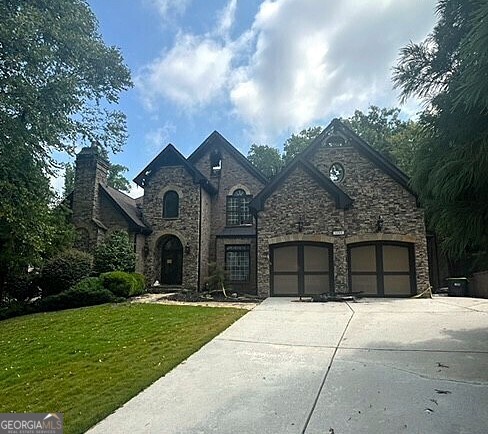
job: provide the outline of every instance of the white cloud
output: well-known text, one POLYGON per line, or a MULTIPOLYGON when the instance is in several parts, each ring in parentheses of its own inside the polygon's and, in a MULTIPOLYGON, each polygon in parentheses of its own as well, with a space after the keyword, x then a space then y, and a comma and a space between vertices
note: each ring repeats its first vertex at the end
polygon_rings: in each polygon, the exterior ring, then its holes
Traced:
POLYGON ((168 143, 170 140, 170 136, 176 132, 176 126, 170 122, 166 122, 163 126, 156 129, 150 131, 145 134, 145 140, 146 152, 151 156, 155 156, 155 154, 160 152, 168 143))
POLYGON ((130 197, 135 198, 137 198, 143 195, 144 193, 144 189, 133 182, 131 182, 130 185, 130 189, 129 193, 127 193, 130 197))
POLYGON ((162 18, 166 20, 172 16, 177 15, 181 15, 185 12, 191 1, 192 0, 151 0, 151 4, 157 9, 162 18))
MULTIPOLYGON (((232 41, 230 32, 235 20, 237 0, 230 0, 217 16, 216 31, 202 35, 183 33, 177 35, 174 45, 144 69, 136 81, 149 105, 154 105, 162 98, 187 110, 230 101, 235 115, 246 123, 254 136, 273 136, 329 119, 333 116, 349 116, 356 109, 365 110, 371 104, 382 106, 398 105, 397 92, 392 89, 391 70, 397 59, 399 50, 411 40, 421 40, 433 28, 435 0, 378 0, 373 3, 369 0, 266 0, 262 2, 251 27, 232 41)), ((415 111, 414 105, 408 111, 415 111)))
POLYGON ((239 78, 233 84, 229 94, 237 115, 259 133, 277 134, 290 129, 295 130, 332 115, 351 115, 355 108, 364 109, 370 104, 387 105, 397 105, 391 83, 391 68, 394 64, 400 48, 411 40, 423 38, 432 27, 434 20, 434 1, 416 0, 390 0, 376 1, 373 8, 370 1, 346 0, 340 2, 319 0, 298 1, 288 0, 266 0, 262 4, 253 24, 253 30, 256 35, 256 49, 249 63, 239 70, 239 78))

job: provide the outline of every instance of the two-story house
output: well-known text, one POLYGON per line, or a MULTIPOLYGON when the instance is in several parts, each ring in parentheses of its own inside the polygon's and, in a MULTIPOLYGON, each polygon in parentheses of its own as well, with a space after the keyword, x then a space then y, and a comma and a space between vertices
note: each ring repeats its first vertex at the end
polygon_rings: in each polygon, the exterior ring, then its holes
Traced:
POLYGON ((78 245, 87 250, 93 249, 111 230, 122 229, 129 233, 137 253, 137 271, 144 273, 151 282, 158 281, 163 285, 203 289, 210 262, 216 262, 227 270, 228 286, 239 292, 256 293, 261 296, 276 295, 309 295, 332 291, 342 292, 357 291, 372 296, 407 296, 425 290, 429 285, 428 261, 424 217, 405 174, 338 120, 334 120, 305 150, 269 182, 242 154, 217 132, 213 132, 187 159, 171 143, 133 179, 145 191, 141 198, 133 199, 107 185, 107 162, 100 158, 95 148, 84 148, 77 157, 74 192, 71 197, 74 224, 78 232, 78 245))

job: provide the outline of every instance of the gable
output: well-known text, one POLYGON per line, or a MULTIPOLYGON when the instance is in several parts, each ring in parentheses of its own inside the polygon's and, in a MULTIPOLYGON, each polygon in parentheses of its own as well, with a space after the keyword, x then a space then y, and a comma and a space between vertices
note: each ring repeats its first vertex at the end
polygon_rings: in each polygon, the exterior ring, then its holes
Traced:
POLYGON ((134 182, 142 188, 150 178, 159 170, 164 167, 169 167, 182 166, 192 177, 194 182, 201 185, 211 194, 215 194, 215 188, 211 185, 206 177, 192 164, 170 143, 134 178, 134 182))
MULTIPOLYGON (((411 188, 408 176, 404 173, 395 165, 372 147, 352 130, 341 122, 339 119, 334 119, 324 130, 311 144, 307 149, 300 154, 297 158, 304 159, 316 165, 316 156, 322 149, 322 155, 326 151, 333 157, 339 158, 341 154, 345 154, 346 159, 355 155, 360 154, 363 159, 355 158, 363 166, 367 165, 366 161, 382 172, 415 197, 416 195, 411 188)), ((326 176, 329 176, 329 167, 321 169, 326 176)))
MULTIPOLYGON (((306 178, 312 179, 314 183, 314 188, 305 192, 311 196, 317 188, 324 190, 330 195, 335 204, 336 208, 346 209, 352 206, 353 200, 327 177, 313 166, 307 162, 300 159, 295 159, 292 163, 287 166, 279 175, 274 178, 272 182, 265 187, 250 203, 250 207, 257 211, 263 210, 267 200, 274 192, 278 190, 284 185, 289 183, 288 177, 296 175, 297 169, 304 173, 306 178)), ((300 187, 297 184, 297 189, 300 187)), ((313 202, 311 199, 309 202, 313 202)))
MULTIPOLYGON (((220 153, 222 157, 225 155, 229 157, 249 175, 264 185, 267 181, 266 177, 249 162, 249 160, 218 132, 215 131, 188 157, 188 161, 195 165, 207 178, 211 179, 211 158, 213 153, 220 153)), ((225 166, 221 168, 225 171, 225 166)))

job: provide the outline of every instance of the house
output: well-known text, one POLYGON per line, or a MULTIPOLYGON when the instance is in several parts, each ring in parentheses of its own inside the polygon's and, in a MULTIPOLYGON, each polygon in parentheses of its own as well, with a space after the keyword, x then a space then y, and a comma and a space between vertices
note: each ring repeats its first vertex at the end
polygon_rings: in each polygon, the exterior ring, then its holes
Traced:
POLYGON ((128 231, 137 255, 137 271, 144 273, 151 282, 158 281, 163 285, 204 289, 210 262, 216 262, 226 268, 230 286, 237 292, 256 293, 261 296, 288 296, 317 294, 333 290, 339 292, 358 291, 371 296, 408 296, 427 289, 430 283, 424 215, 404 173, 336 118, 305 150, 269 182, 248 160, 215 130, 187 159, 170 143, 133 180, 145 190, 142 197, 133 199, 107 185, 108 163, 99 157, 95 148, 85 148, 77 155, 74 191, 71 198, 72 220, 78 232, 78 246, 86 250, 93 249, 111 230, 120 229, 128 231))

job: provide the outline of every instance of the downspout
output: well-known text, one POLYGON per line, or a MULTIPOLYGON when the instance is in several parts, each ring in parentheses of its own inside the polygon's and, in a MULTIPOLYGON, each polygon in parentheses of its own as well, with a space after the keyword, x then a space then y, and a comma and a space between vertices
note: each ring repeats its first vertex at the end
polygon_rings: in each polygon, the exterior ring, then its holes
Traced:
POLYGON ((198 259, 197 286, 198 291, 202 290, 201 289, 201 284, 200 280, 201 274, 201 260, 202 248, 201 244, 202 238, 201 231, 202 233, 202 186, 203 185, 199 184, 200 188, 199 189, 199 217, 198 250, 199 248, 198 255, 198 259))
POLYGON ((258 288, 258 240, 258 213, 257 210, 255 214, 256 226, 255 247, 255 281, 256 295, 260 294, 259 293, 258 288))

